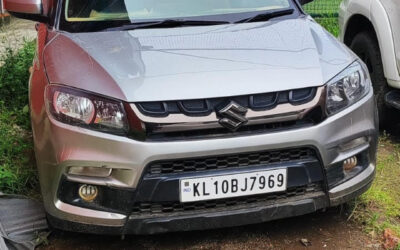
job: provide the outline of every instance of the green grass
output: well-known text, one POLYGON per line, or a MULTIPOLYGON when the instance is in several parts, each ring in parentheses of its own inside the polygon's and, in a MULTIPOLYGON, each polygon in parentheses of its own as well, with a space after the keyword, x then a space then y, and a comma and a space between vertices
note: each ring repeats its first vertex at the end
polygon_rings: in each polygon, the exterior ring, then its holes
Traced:
POLYGON ((32 139, 30 131, 23 128, 17 125, 17 120, 19 116, 26 116, 26 114, 12 111, 9 111, 8 108, 0 107, 0 187, 0 191, 4 193, 21 194, 25 194, 29 193, 37 187, 37 176, 33 158, 32 147, 32 139))
POLYGON ((31 66, 35 48, 35 42, 30 41, 26 41, 22 49, 18 50, 17 52, 10 48, 6 48, 6 53, 0 57, 0 88, 0 192, 18 194, 30 194, 38 187, 37 174, 33 155, 32 138, 30 130, 30 125, 28 105, 28 90, 29 68, 31 66))
POLYGON ((339 5, 342 0, 314 0, 314 1, 304 6, 304 10, 309 14, 314 17, 317 22, 336 37, 340 36, 339 35, 338 12, 339 5))
POLYGON ((316 21, 328 31, 336 37, 340 36, 339 35, 339 28, 338 19, 336 18, 314 18, 316 21))
POLYGON ((337 17, 338 13, 338 11, 341 0, 314 0, 314 1, 304 6, 303 7, 305 11, 314 17, 337 17))
POLYGON ((390 228, 400 237, 400 153, 400 144, 392 142, 385 134, 381 138, 379 143, 376 178, 371 188, 356 201, 353 213, 354 219, 362 224, 367 232, 373 235, 381 235, 386 228, 390 228))
POLYGON ((24 44, 25 44, 20 50, 16 51, 9 47, 5 49, 5 53, 1 56, 0 61, 2 62, 2 66, 0 68, 0 98, 2 105, 12 109, 21 109, 25 107, 28 103, 28 90, 27 86, 29 78, 29 68, 32 64, 33 57, 35 52, 35 41, 25 41, 24 44))

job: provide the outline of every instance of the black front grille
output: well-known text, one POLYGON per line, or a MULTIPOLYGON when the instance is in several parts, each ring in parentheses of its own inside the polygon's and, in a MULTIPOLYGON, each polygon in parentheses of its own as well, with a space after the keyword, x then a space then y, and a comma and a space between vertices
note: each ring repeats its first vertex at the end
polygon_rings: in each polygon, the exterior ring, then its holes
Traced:
POLYGON ((285 192, 248 196, 238 197, 225 199, 195 202, 188 203, 172 202, 139 202, 134 204, 132 212, 132 215, 147 215, 171 213, 197 211, 206 211, 214 209, 224 209, 228 208, 232 209, 239 208, 243 205, 249 206, 250 205, 256 205, 261 202, 263 205, 274 204, 282 200, 297 196, 305 195, 323 191, 322 184, 320 183, 314 183, 305 186, 289 188, 285 192))
POLYGON ((188 116, 205 116, 226 105, 233 100, 244 107, 259 111, 262 110, 268 110, 275 107, 279 104, 290 103, 293 105, 300 105, 311 101, 315 97, 317 88, 307 88, 276 92, 238 96, 203 99, 172 101, 142 102, 136 104, 140 111, 142 113, 148 116, 155 117, 165 117, 171 114, 184 114, 188 116))
POLYGON ((211 157, 205 157, 189 159, 160 161, 152 163, 147 167, 148 174, 166 174, 188 172, 194 172, 211 170, 243 167, 250 166, 265 165, 275 163, 309 159, 313 159, 317 158, 316 151, 310 148, 298 148, 294 149, 290 149, 278 150, 236 154, 211 157))
POLYGON ((263 121, 252 118, 251 122, 242 124, 238 129, 232 131, 218 124, 217 120, 222 118, 218 111, 222 109, 232 102, 236 103, 242 107, 256 111, 264 111, 271 110, 283 104, 290 104, 294 106, 311 102, 316 97, 318 88, 313 87, 275 92, 246 95, 203 99, 183 100, 144 102, 135 103, 138 111, 148 117, 155 117, 160 118, 142 122, 145 127, 142 140, 151 141, 168 141, 191 140, 215 138, 223 138, 237 136, 246 136, 256 134, 272 133, 287 130, 306 128, 318 124, 325 119, 325 113, 323 107, 319 103, 310 108, 303 114, 298 113, 299 117, 294 117, 295 113, 288 113, 271 116, 275 121, 263 121), (216 113, 217 119, 210 124, 204 126, 200 123, 195 122, 193 127, 188 123, 177 124, 181 126, 186 126, 182 130, 174 128, 175 124, 163 124, 163 118, 176 114, 182 114, 188 117, 198 117, 210 115, 216 113))

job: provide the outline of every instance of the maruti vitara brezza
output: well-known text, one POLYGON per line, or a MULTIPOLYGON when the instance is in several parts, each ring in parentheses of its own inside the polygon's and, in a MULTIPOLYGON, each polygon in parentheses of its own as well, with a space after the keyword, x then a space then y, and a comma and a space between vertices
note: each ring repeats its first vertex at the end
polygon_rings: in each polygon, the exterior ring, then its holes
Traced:
POLYGON ((305 13, 298 0, 5 0, 6 9, 15 16, 38 21, 37 51, 29 83, 30 107, 35 149, 43 200, 49 223, 55 228, 94 233, 121 234, 149 234, 226 227, 262 222, 310 213, 350 201, 368 189, 374 179, 377 141, 377 114, 368 69, 360 59, 305 13))

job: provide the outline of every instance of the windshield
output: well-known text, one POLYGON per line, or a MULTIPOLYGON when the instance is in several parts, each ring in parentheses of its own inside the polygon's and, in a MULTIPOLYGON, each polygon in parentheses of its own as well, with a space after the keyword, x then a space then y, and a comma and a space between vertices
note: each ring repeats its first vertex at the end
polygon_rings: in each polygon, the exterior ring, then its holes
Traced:
POLYGON ((121 24, 154 21, 168 19, 188 19, 222 21, 234 22, 236 20, 227 17, 234 15, 238 18, 246 13, 263 12, 286 9, 292 6, 291 0, 107 0, 65 0, 63 3, 63 8, 60 25, 70 31, 73 26, 76 32, 77 27, 87 29, 97 27, 99 31, 98 23, 102 23, 107 27, 115 27, 121 24), (90 27, 83 23, 91 23, 90 27))
POLYGON ((288 8, 290 5, 288 0, 111 0, 107 1, 101 0, 67 0, 65 12, 65 19, 69 22, 96 21, 119 20, 142 20, 168 18, 177 18, 227 14, 244 12, 259 11, 288 8))

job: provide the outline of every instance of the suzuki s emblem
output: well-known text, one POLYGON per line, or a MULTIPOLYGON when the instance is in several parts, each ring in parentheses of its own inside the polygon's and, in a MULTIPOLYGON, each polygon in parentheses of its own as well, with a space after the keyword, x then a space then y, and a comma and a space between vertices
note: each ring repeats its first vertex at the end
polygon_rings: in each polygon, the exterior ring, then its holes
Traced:
POLYGON ((235 131, 240 127, 248 122, 247 118, 245 116, 247 112, 247 108, 244 107, 233 101, 232 101, 226 106, 217 112, 222 117, 219 121, 219 122, 222 126, 231 130, 231 131, 235 131))

